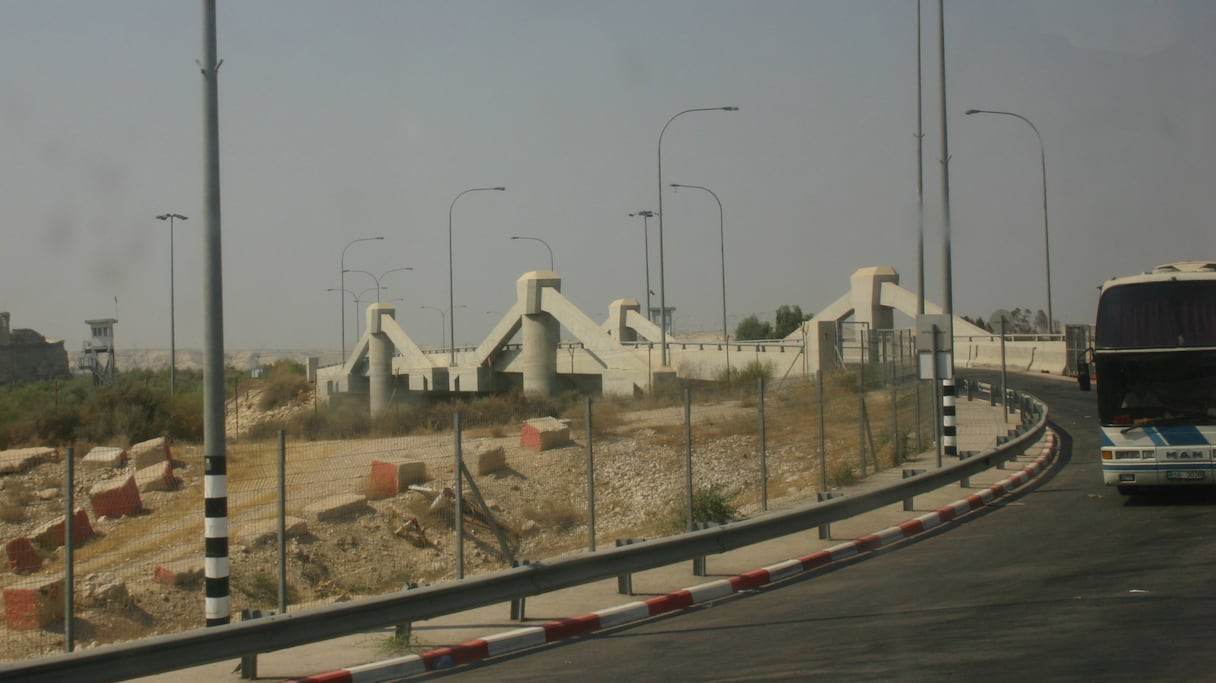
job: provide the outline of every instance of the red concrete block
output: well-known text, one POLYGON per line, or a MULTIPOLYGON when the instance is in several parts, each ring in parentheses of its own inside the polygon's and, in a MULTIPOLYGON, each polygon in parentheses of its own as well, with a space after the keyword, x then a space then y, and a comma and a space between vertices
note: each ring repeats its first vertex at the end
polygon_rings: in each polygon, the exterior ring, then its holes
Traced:
MULTIPOLYGON (((57 520, 47 523, 35 531, 33 541, 46 550, 53 550, 65 544, 66 520, 62 517, 57 520)), ((87 511, 82 508, 77 508, 73 516, 73 540, 75 544, 80 544, 91 538, 94 534, 87 511)))
POLYGON ((142 510, 142 506, 139 491, 134 476, 129 476, 124 479, 103 481, 93 486, 89 493, 95 516, 100 517, 104 516, 117 517, 134 514, 142 510))
POLYGON ((64 608, 63 593, 64 585, 62 577, 53 579, 43 577, 24 582, 4 589, 3 594, 6 627, 11 630, 27 630, 38 629, 64 619, 64 608))
POLYGON ((422 482, 427 480, 425 463, 418 461, 396 460, 373 460, 371 464, 371 473, 369 479, 367 495, 369 499, 380 499, 393 497, 407 488, 409 484, 422 482))
POLYGON ((570 444, 569 427, 565 422, 551 417, 549 418, 538 418, 524 422, 521 428, 521 447, 536 451, 540 451, 564 446, 570 444))
POLYGON ((205 570, 202 562, 198 560, 188 559, 156 566, 153 571, 153 582, 161 584, 175 586, 185 586, 197 584, 203 582, 205 570))
POLYGON ((6 543, 5 550, 9 566, 17 573, 37 570, 41 567, 42 561, 30 540, 25 537, 18 537, 6 543))

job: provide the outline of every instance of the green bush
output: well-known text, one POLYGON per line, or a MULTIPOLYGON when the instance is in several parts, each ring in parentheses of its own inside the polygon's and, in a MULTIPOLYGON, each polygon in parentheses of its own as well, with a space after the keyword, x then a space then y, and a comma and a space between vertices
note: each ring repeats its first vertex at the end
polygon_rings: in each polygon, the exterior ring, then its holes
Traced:
POLYGON ((738 509, 733 503, 734 496, 725 492, 725 487, 720 484, 715 484, 705 488, 699 488, 694 490, 692 505, 693 518, 695 522, 704 522, 725 523, 738 518, 738 509))

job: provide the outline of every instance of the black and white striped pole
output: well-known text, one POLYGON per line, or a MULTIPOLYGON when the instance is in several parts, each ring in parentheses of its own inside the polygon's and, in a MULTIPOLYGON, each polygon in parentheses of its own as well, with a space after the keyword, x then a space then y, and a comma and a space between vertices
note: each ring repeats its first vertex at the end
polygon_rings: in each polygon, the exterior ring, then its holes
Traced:
POLYGON ((217 57, 215 0, 203 0, 203 58, 199 64, 203 77, 203 108, 205 165, 204 184, 204 310, 204 462, 205 532, 204 559, 205 581, 205 625, 209 627, 229 624, 230 618, 225 414, 225 390, 224 373, 219 146, 218 115, 218 71, 221 64, 217 57))

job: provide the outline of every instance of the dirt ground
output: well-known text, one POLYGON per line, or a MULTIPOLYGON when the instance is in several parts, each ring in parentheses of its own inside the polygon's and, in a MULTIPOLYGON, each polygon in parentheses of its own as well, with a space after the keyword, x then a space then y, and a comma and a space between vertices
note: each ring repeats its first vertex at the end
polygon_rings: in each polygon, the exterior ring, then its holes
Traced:
MULTIPOLYGON (((288 600, 291 609, 442 581, 455 577, 454 513, 450 496, 452 476, 450 436, 409 443, 411 456, 427 462, 433 479, 389 499, 373 500, 347 519, 325 523, 310 520, 290 534, 286 545, 288 600)), ((174 446, 179 489, 143 494, 148 513, 131 518, 94 520, 98 537, 77 550, 75 636, 79 647, 186 630, 203 626, 203 582, 174 587, 153 582, 145 556, 164 564, 193 557, 201 569, 202 523, 197 518, 202 496, 201 446, 174 446)), ((586 438, 575 428, 570 445, 538 453, 522 449, 517 429, 470 433, 464 455, 502 447, 508 467, 474 479, 477 491, 465 486, 465 576, 508 566, 510 560, 541 560, 588 548, 586 438)), ((686 509, 684 419, 683 406, 620 413, 612 427, 594 439, 597 544, 603 548, 615 538, 644 538, 679 531, 686 509)), ((759 511, 757 407, 734 400, 699 406, 692 412, 696 488, 719 488, 743 516, 759 511)), ((813 426, 775 420, 766 439, 769 506, 808 499, 818 487, 818 435, 813 426)), ((6 542, 62 515, 63 462, 51 462, 0 480, 0 535, 6 542)), ((257 536, 234 523, 230 536, 232 614, 235 621, 244 609, 275 610, 278 603, 278 551, 274 533, 257 536)), ((376 454, 400 448, 401 438, 343 442, 331 461, 336 468, 308 467, 308 481, 289 469, 289 484, 306 488, 311 499, 350 491, 376 454)), ((2 630, 5 660, 63 652, 62 622, 37 631, 2 630)), ((857 434, 856 417, 829 431, 827 468, 833 482, 852 476, 857 434)), ((87 507, 87 491, 95 481, 113 472, 85 471, 76 479, 77 505, 87 507)), ((49 554, 37 576, 63 576, 63 549, 49 554)), ((251 400, 241 411, 242 432, 264 417, 250 411, 251 400)), ((8 586, 24 577, 8 572, 0 575, 0 584, 8 586)), ((827 409, 848 414, 855 403, 827 409)), ((241 437, 230 421, 230 441, 241 437)), ((254 508, 235 510, 248 519, 254 508)))

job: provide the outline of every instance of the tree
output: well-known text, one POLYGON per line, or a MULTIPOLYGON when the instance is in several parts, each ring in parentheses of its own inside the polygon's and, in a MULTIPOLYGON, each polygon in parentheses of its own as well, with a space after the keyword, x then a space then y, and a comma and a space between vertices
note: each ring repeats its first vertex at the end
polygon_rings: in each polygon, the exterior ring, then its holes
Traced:
POLYGON ((740 341, 747 340, 769 339, 772 338, 772 327, 770 323, 760 321, 756 315, 749 315, 739 322, 735 332, 735 339, 740 341))
POLYGON ((1043 310, 1039 309, 1035 314, 1034 319, 1034 329, 1036 333, 1047 333, 1049 328, 1047 316, 1043 310))
POLYGON ((812 315, 804 315, 799 305, 780 305, 776 311, 775 318, 775 325, 773 331, 774 338, 783 339, 795 330, 799 328, 802 323, 812 318, 812 315))

